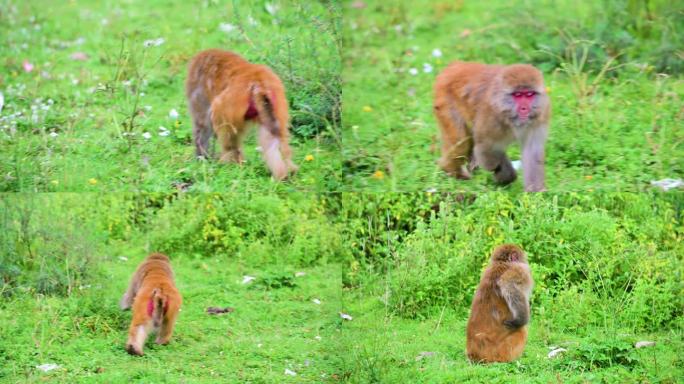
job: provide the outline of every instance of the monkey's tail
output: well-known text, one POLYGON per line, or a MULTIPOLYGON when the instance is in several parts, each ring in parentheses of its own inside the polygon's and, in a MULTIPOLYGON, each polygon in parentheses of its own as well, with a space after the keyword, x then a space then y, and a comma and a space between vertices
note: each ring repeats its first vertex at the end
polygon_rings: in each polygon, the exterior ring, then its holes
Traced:
POLYGON ((281 128, 275 112, 274 102, 275 94, 261 84, 252 84, 250 91, 251 91, 251 99, 255 102, 255 107, 259 113, 262 126, 266 127, 273 136, 280 137, 281 133, 281 128))

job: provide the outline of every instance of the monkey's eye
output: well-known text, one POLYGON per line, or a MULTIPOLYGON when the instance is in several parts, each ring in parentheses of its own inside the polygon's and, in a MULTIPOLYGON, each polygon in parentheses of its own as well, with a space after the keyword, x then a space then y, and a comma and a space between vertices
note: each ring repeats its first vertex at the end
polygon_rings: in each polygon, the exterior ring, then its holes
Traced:
POLYGON ((537 92, 531 91, 529 91, 525 93, 525 96, 529 98, 534 97, 536 93, 537 92))
POLYGON ((513 97, 518 98, 523 96, 523 93, 519 91, 515 91, 517 92, 513 92, 512 95, 513 97))

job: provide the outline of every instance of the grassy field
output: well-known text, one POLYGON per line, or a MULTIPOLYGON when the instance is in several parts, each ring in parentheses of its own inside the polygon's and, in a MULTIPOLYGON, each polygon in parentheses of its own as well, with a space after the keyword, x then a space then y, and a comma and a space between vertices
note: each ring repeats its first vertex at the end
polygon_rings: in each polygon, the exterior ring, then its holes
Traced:
POLYGON ((0 382, 131 382, 208 382, 319 382, 338 372, 333 357, 339 350, 337 343, 341 319, 338 313, 341 293, 339 258, 335 256, 339 242, 331 228, 315 235, 292 237, 323 220, 314 200, 302 198, 295 207, 268 213, 266 209, 286 201, 277 198, 255 197, 256 210, 248 208, 234 196, 206 196, 177 200, 149 195, 43 194, 2 197, 2 232, 0 328, 0 382), (185 299, 171 344, 161 347, 149 342, 142 358, 129 356, 124 349, 131 313, 118 310, 118 303, 136 266, 151 249, 163 250, 171 256, 178 287, 185 299), (244 243, 223 241, 240 229, 248 228, 247 218, 256 221, 253 226, 263 226, 265 218, 278 219, 288 225, 274 225, 259 233, 243 233, 244 243), (188 218, 206 231, 184 231, 164 225, 168 219, 187 213, 188 208, 198 214, 188 218), (207 307, 234 307, 233 313, 214 316, 205 313, 207 307), (59 368, 44 374, 35 367, 42 364, 59 364, 59 368), (256 277, 250 284, 242 284, 245 275, 256 277), (175 240, 184 242, 186 249, 176 245, 175 240), (295 372, 296 376, 285 374, 285 369, 295 372))
MULTIPOLYGON (((684 10, 679 3, 662 1, 410 1, 184 1, 0 0, 0 202, 0 383, 161 382, 296 383, 680 383, 684 374, 684 195, 681 189, 663 193, 650 186, 651 180, 684 178, 684 66, 682 58, 684 10), (523 194, 521 181, 500 189, 482 170, 470 182, 452 180, 437 168, 439 140, 431 106, 432 83, 437 73, 456 58, 497 63, 530 62, 543 70, 554 108, 547 153, 547 194, 523 194), (273 182, 258 153, 254 133, 245 138, 246 164, 240 167, 195 160, 183 87, 188 59, 208 47, 227 48, 274 69, 286 85, 291 111, 292 146, 299 173, 284 183, 273 182), (471 365, 465 357, 465 327, 473 294, 493 246, 506 242, 518 243, 527 251, 534 281, 529 342, 522 358, 509 364, 471 365), (170 255, 184 303, 172 342, 165 347, 147 343, 145 357, 131 357, 123 350, 131 315, 116 306, 137 264, 153 250, 170 255), (215 316, 205 313, 209 307, 234 307, 234 312, 215 316), (547 354, 558 347, 566 350, 552 359, 547 354), (37 367, 55 364, 47 373, 37 367), (644 340, 655 345, 636 348, 644 340)), ((518 160, 519 147, 508 150, 518 160)))
POLYGON ((361 383, 430 382, 607 382, 646 382, 677 383, 684 373, 680 351, 684 348, 683 239, 682 200, 673 195, 608 194, 528 196, 517 200, 501 193, 466 197, 449 194, 280 194, 266 197, 260 194, 11 194, 0 197, 0 363, 0 382, 207 382, 338 382, 361 383), (472 365, 464 357, 464 330, 472 294, 493 245, 515 241, 527 250, 535 281, 528 348, 520 360, 510 364, 472 365), (143 358, 127 356, 124 346, 130 314, 119 310, 116 304, 137 264, 151 250, 170 254, 184 302, 172 344, 162 347, 149 343, 143 358), (233 307, 235 312, 214 317, 205 313, 208 306, 233 307), (551 360, 547 355, 554 346, 568 351, 551 360), (56 363, 59 367, 44 374, 36 366, 56 363), (655 346, 635 350, 637 341, 655 341, 655 346), (242 284, 244 276, 256 277, 251 284, 242 284))
POLYGON ((529 197, 515 199, 505 194, 491 193, 477 198, 424 194, 349 195, 345 198, 347 231, 354 258, 343 274, 344 293, 342 306, 355 320, 344 323, 342 344, 351 346, 344 356, 337 356, 347 383, 679 383, 684 375, 681 351, 684 347, 684 287, 681 279, 684 263, 682 200, 627 194, 556 195, 549 198, 529 197), (520 244, 527 251, 534 280, 529 340, 523 358, 509 364, 482 365, 469 363, 465 357, 465 330, 473 293, 493 247, 506 241, 520 244), (653 347, 634 349, 637 341, 656 341, 653 347), (547 355, 558 347, 567 351, 551 359, 547 355))
POLYGON ((225 2, 143 1, 108 2, 96 1, 67 1, 56 7, 52 1, 1 1, 0 6, 0 85, 5 101, 0 118, 0 191, 172 191, 178 189, 195 191, 306 190, 329 190, 337 188, 340 180, 340 45, 338 37, 339 9, 333 4, 286 1, 225 2), (184 84, 188 62, 193 55, 205 48, 223 48, 238 52, 251 60, 271 66, 283 79, 291 108, 294 161, 302 166, 299 175, 286 184, 273 184, 258 152, 254 133, 248 136, 245 145, 247 166, 235 167, 195 160, 191 143, 191 123, 185 103, 184 84))
MULTIPOLYGON (((379 191, 455 190, 480 192, 498 189, 487 172, 480 171, 472 181, 464 182, 448 178, 436 165, 440 140, 432 108, 432 87, 436 75, 453 60, 464 60, 506 64, 522 62, 535 64, 543 71, 551 99, 553 114, 547 148, 547 181, 549 191, 640 191, 650 188, 650 180, 683 177, 684 139, 682 101, 684 94, 682 51, 684 36, 677 28, 684 20, 682 3, 663 1, 620 1, 590 2, 529 0, 525 1, 369 1, 362 2, 366 7, 346 6, 343 19, 344 53, 343 78, 344 166, 345 188, 379 191)), ((520 159, 519 148, 515 146, 508 150, 512 159, 520 159)), ((502 190, 522 191, 520 181, 502 190)))

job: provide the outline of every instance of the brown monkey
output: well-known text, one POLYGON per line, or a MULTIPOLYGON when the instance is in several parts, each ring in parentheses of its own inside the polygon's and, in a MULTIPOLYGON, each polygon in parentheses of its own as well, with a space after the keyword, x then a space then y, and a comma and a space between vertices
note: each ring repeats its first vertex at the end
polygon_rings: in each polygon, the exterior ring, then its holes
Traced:
POLYGON ((131 280, 128 288, 120 302, 121 309, 126 310, 133 307, 133 315, 129 330, 129 335, 126 347, 127 352, 134 355, 143 355, 143 348, 148 334, 152 331, 158 332, 156 343, 165 345, 169 342, 182 301, 182 297, 175 286, 173 274, 168 257, 158 253, 152 253, 138 267, 131 280))
POLYGON ((465 62, 454 62, 438 75, 434 87, 434 112, 440 128, 442 139, 442 154, 438 165, 449 174, 459 179, 470 179, 470 171, 479 166, 494 172, 494 180, 503 186, 516 180, 516 173, 505 151, 507 146, 517 139, 522 145, 522 166, 524 174, 524 186, 526 191, 545 191, 544 161, 545 157, 544 149, 550 116, 550 101, 545 89, 541 72, 531 65, 519 64, 504 66, 465 62))
POLYGON ((470 360, 477 362, 507 362, 518 358, 523 352, 527 337, 527 329, 526 325, 529 321, 530 313, 529 301, 533 283, 526 257, 522 249, 516 245, 510 244, 505 244, 498 247, 493 251, 490 264, 484 272, 472 302, 471 312, 467 327, 467 355, 470 360))
POLYGON ((281 180, 287 177, 290 172, 296 172, 297 167, 291 160, 291 150, 288 143, 288 106, 283 85, 277 75, 265 65, 252 64, 233 52, 211 49, 200 53, 191 61, 186 85, 186 94, 193 123, 193 135, 197 156, 209 158, 209 142, 214 133, 223 149, 219 161, 242 163, 244 159, 241 142, 249 124, 254 123, 259 125, 259 141, 264 159, 275 179, 281 180))

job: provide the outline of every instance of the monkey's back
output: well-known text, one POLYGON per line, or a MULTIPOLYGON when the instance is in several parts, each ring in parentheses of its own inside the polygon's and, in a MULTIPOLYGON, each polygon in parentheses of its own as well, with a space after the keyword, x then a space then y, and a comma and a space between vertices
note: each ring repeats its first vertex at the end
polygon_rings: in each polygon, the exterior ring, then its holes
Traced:
POLYGON ((246 91, 251 83, 258 83, 275 92, 284 94, 284 87, 278 76, 267 65, 253 64, 237 54, 229 51, 217 49, 211 49, 200 52, 192 60, 189 67, 188 77, 186 81, 186 94, 189 99, 198 87, 202 89, 209 102, 229 87, 246 91))
POLYGON ((506 327, 503 322, 512 315, 497 286, 498 278, 510 267, 504 264, 496 263, 485 270, 472 302, 471 311, 467 326, 467 333, 466 352, 469 359, 473 361, 492 362, 501 362, 514 360, 522 354, 527 337, 527 327, 525 326, 513 330, 506 327))
POLYGON ((434 87, 434 92, 435 106, 447 106, 454 107, 466 121, 471 122, 474 120, 476 114, 488 93, 492 78, 496 76, 503 70, 504 66, 498 65, 494 65, 472 62, 462 62, 458 61, 452 63, 448 66, 437 76, 434 87))
POLYGON ((147 257, 143 263, 138 268, 136 273, 141 281, 139 289, 135 297, 134 302, 146 302, 151 296, 154 289, 160 289, 163 293, 178 298, 180 301, 181 296, 175 284, 174 278, 174 274, 167 256, 159 253, 153 253, 147 257))

